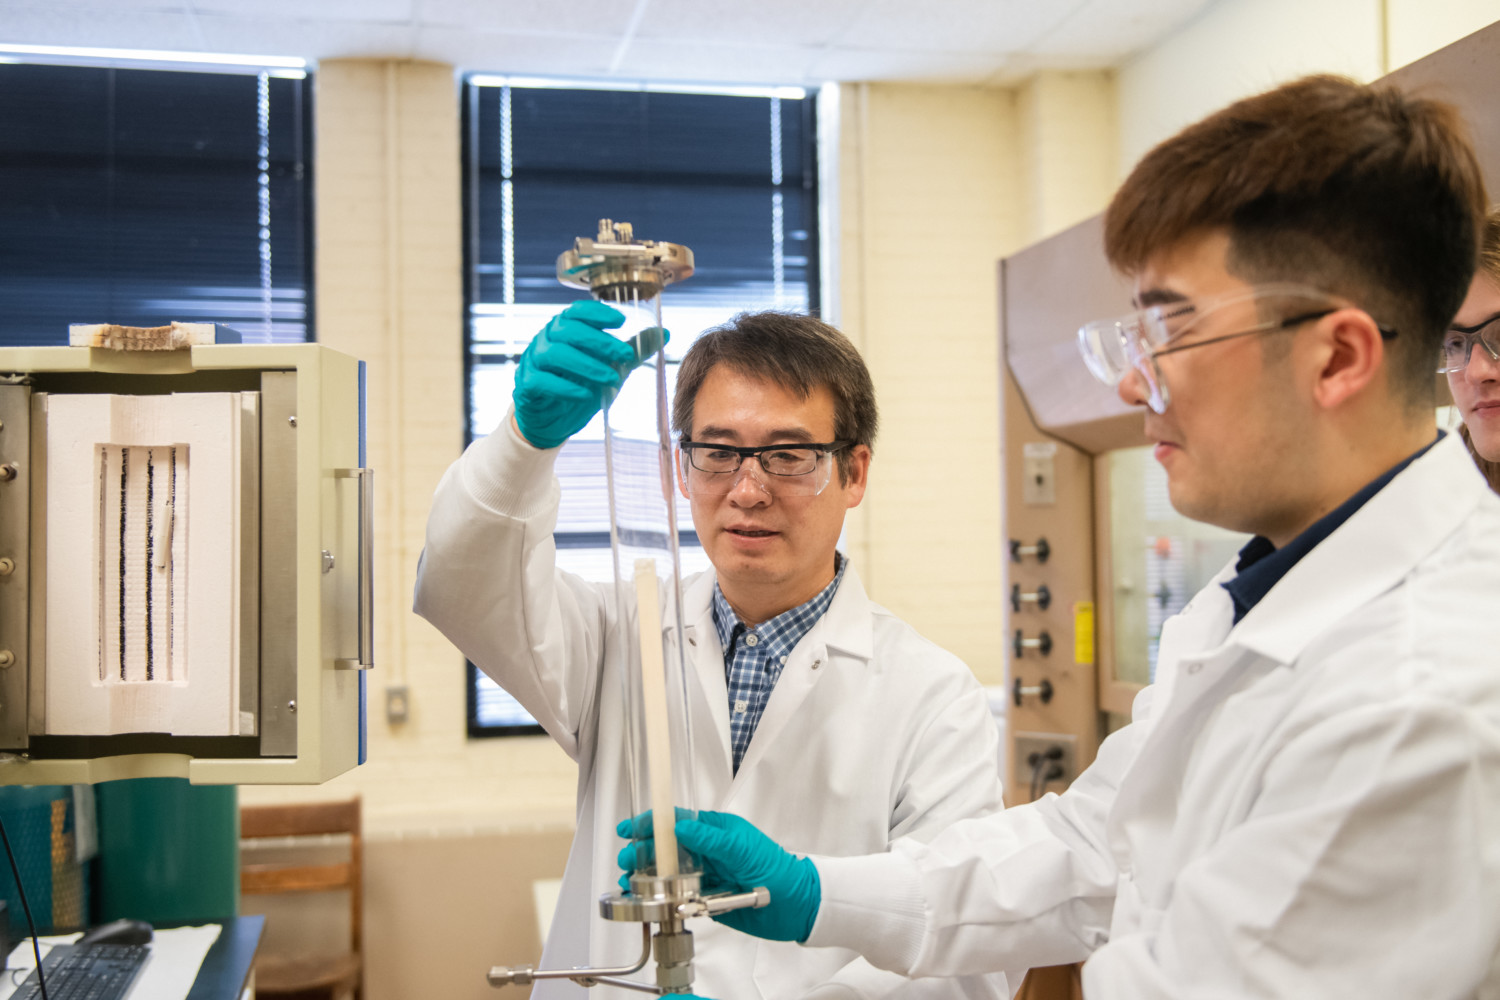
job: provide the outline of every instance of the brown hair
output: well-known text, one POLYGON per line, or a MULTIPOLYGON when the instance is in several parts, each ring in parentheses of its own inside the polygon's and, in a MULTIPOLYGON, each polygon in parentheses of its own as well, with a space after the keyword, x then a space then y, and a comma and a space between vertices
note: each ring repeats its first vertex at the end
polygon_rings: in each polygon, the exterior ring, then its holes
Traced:
POLYGON ((1432 406, 1433 364, 1444 332, 1462 302, 1474 271, 1480 224, 1486 202, 1481 172, 1460 116, 1449 104, 1408 95, 1386 85, 1366 85, 1326 74, 1304 78, 1232 104, 1155 147, 1137 165, 1111 203, 1105 219, 1105 250, 1113 266, 1128 273, 1140 271, 1152 256, 1204 231, 1224 229, 1230 237, 1228 271, 1250 282, 1289 281, 1308 284, 1357 303, 1398 336, 1387 344, 1393 383, 1411 407, 1432 406))
MULTIPOLYGON (((760 378, 790 389, 806 400, 817 387, 827 387, 835 402, 835 439, 871 447, 877 432, 878 416, 873 385, 868 369, 855 347, 842 332, 814 317, 796 313, 767 311, 739 314, 727 323, 701 334, 685 354, 677 377, 672 416, 673 428, 684 440, 691 437, 695 398, 709 372, 721 363, 744 375, 760 378)), ((837 453, 841 482, 847 482, 850 457, 849 448, 837 453)))

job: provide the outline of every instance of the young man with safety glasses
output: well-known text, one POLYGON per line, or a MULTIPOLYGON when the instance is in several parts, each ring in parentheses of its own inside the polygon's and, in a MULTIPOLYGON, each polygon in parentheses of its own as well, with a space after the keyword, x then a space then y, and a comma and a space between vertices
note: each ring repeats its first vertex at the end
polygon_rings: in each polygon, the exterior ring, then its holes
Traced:
POLYGON ((755 934, 859 951, 880 967, 922 977, 1082 960, 1085 997, 1500 997, 1500 663, 1492 628, 1500 603, 1500 506, 1455 435, 1438 436, 1433 393, 1442 339, 1473 273, 1485 196, 1476 160, 1451 107, 1389 89, 1316 76, 1234 104, 1149 152, 1115 197, 1106 216, 1106 253, 1134 282, 1138 313, 1079 331, 1090 368, 1144 414, 1178 511, 1256 537, 1162 632, 1155 684, 1136 698, 1131 723, 1105 740, 1094 764, 1065 792, 864 858, 808 858, 787 852, 737 816, 710 814, 676 824, 679 843, 701 855, 715 887, 767 886, 772 905, 720 918, 755 934))
MULTIPOLYGON (((675 389, 676 475, 713 570, 684 581, 682 603, 691 705, 695 760, 698 806, 737 810, 799 850, 848 855, 882 850, 897 837, 929 838, 957 821, 1001 808, 997 734, 985 694, 965 665, 869 600, 851 563, 836 548, 846 513, 865 496, 877 420, 874 388, 861 356, 839 331, 809 316, 778 313, 744 314, 696 339, 682 358, 675 389)), ((586 300, 566 308, 535 337, 519 362, 511 415, 494 433, 470 446, 437 488, 417 583, 416 609, 516 698, 579 765, 578 827, 542 963, 545 968, 610 967, 639 952, 639 928, 598 918, 597 897, 615 888, 616 829, 632 812, 618 675, 623 659, 613 589, 557 570, 552 536, 560 494, 553 467, 563 442, 590 421, 636 361, 633 347, 609 333, 623 318, 608 305, 586 300)), ((817 989, 839 998, 1009 998, 1006 977, 998 973, 915 985, 840 948, 811 951, 786 943, 758 941, 706 923, 695 929, 697 986, 727 1000, 805 996, 817 989)), ((541 980, 534 998, 587 995, 569 981, 541 980)))

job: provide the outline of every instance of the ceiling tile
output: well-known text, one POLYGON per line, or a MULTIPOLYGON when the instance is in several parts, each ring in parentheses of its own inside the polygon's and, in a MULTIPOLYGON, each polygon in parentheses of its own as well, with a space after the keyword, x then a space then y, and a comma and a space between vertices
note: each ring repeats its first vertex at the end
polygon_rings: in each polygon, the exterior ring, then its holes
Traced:
POLYGON ((413 20, 415 0, 274 0, 254 0, 253 4, 240 0, 192 0, 192 7, 198 14, 227 15, 263 20, 273 20, 311 18, 318 21, 337 22, 360 21, 380 23, 404 23, 413 20))
POLYGON ((629 0, 570 0, 566 4, 556 0, 418 0, 417 17, 424 26, 443 27, 495 32, 542 32, 558 35, 620 35, 628 28, 635 5, 629 0))
POLYGON ((816 54, 815 50, 784 46, 735 45, 694 41, 668 41, 638 38, 627 49, 615 74, 625 78, 746 84, 775 84, 798 85, 821 81, 808 76, 807 67, 816 54))
POLYGON ((977 84, 985 83, 1006 64, 1006 56, 971 52, 941 53, 847 48, 840 47, 823 50, 808 68, 809 76, 817 79, 843 81, 908 80, 914 81, 977 84))
POLYGON ((13 44, 23 44, 202 51, 205 44, 197 33, 190 18, 181 10, 163 10, 96 8, 59 5, 55 7, 10 8, 6 10, 0 41, 13 44))
POLYGON ((310 59, 345 58, 410 58, 414 31, 409 25, 396 23, 342 22, 315 20, 262 19, 217 15, 202 15, 197 19, 212 51, 301 56, 310 59))
POLYGON ((458 28, 425 27, 417 31, 414 47, 416 57, 448 62, 465 71, 520 75, 599 77, 606 76, 616 47, 616 40, 608 37, 583 38, 560 35, 481 32, 458 28))
POLYGON ((1124 57, 1170 34, 1192 19, 1210 4, 1213 0, 1135 0, 1128 4, 1098 0, 1092 0, 1025 49, 1031 53, 1067 59, 1071 57, 1118 62, 1124 57))
POLYGON ((837 41, 841 47, 889 51, 968 52, 1003 53, 1023 49, 1070 16, 1085 0, 1057 0, 1051 3, 1034 0, 933 0, 922 5, 905 0, 872 0, 837 41))
POLYGON ((11 16, 24 17, 31 13, 52 13, 83 12, 93 16, 99 14, 125 14, 133 12, 155 14, 177 14, 186 12, 190 6, 187 0, 105 0, 58 0, 51 2, 44 0, 0 0, 0 12, 5 12, 7 35, 11 16))
POLYGON ((833 43, 856 19, 870 0, 762 0, 756 3, 729 3, 700 0, 651 0, 637 31, 637 37, 681 41, 699 40, 732 44, 761 44, 797 47, 808 45, 820 46, 833 43))

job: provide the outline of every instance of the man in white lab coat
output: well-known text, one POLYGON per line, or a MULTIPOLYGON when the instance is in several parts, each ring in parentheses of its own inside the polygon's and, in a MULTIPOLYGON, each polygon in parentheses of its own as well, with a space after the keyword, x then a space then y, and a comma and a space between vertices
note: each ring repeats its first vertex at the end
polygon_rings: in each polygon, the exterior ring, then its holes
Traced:
MULTIPOLYGON (((684 581, 683 608, 699 807, 738 810, 797 849, 834 856, 882 851, 897 837, 929 838, 955 822, 1001 808, 997 734, 984 693, 966 666, 869 600, 849 559, 835 551, 845 514, 864 497, 876 424, 874 389, 863 361, 843 334, 811 317, 766 312, 744 315, 694 341, 679 369, 673 423, 683 441, 678 482, 690 500, 695 527, 715 570, 684 581)), ((568 307, 535 338, 519 364, 512 415, 451 467, 436 492, 416 588, 416 608, 525 707, 579 765, 577 830, 541 967, 617 966, 639 952, 639 928, 598 918, 596 899, 616 886, 617 825, 632 814, 619 678, 622 650, 612 589, 557 570, 552 536, 560 490, 553 468, 561 443, 588 422, 634 360, 632 348, 606 331, 622 318, 607 305, 587 300, 568 307)), ((727 1000, 883 997, 1009 997, 1003 973, 913 984, 842 949, 810 951, 792 944, 760 942, 704 921, 695 926, 697 987, 727 1000)), ((534 997, 585 996, 581 988, 565 980, 542 980, 534 997)))
POLYGON ((772 907, 723 919, 759 935, 859 951, 880 967, 922 977, 1082 960, 1086 998, 1448 998, 1500 996, 1500 770, 1500 507, 1455 435, 1439 436, 1433 421, 1433 384, 1442 334, 1470 282, 1485 199, 1478 166, 1453 109, 1387 89, 1321 76, 1237 102, 1149 152, 1113 200, 1106 217, 1106 253, 1134 282, 1139 313, 1079 331, 1091 368, 1144 413, 1178 511, 1256 537, 1162 632, 1156 682, 1135 700, 1132 723, 1106 739, 1094 764, 1065 792, 864 858, 810 858, 786 852, 738 817, 710 815, 677 824, 680 843, 701 855, 718 885, 768 885, 772 907))

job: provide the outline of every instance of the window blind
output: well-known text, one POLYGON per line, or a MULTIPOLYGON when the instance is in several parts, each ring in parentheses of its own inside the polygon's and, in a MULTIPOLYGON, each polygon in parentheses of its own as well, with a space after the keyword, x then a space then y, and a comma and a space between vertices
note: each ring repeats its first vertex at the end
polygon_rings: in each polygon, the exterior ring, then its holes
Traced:
POLYGON ((173 320, 227 324, 253 342, 307 340, 311 332, 310 79, 270 75, 0 63, 0 345, 67 343, 67 324, 104 322, 153 327, 173 320))

